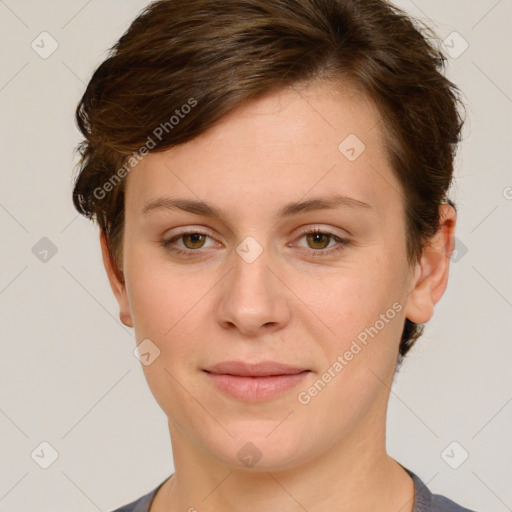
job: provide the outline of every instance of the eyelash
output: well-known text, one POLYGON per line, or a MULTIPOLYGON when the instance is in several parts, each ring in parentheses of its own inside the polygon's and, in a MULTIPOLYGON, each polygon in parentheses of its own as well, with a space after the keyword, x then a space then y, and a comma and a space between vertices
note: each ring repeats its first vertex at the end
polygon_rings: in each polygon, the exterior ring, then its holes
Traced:
MULTIPOLYGON (((338 245, 330 248, 317 250, 313 249, 309 249, 313 257, 319 257, 331 255, 344 249, 350 242, 329 231, 318 229, 320 228, 315 228, 307 230, 301 232, 299 239, 310 234, 321 234, 326 235, 338 242, 338 245)), ((211 238, 208 234, 195 230, 190 230, 160 241, 161 246, 177 255, 191 255, 191 253, 196 253, 201 251, 201 249, 184 249, 177 247, 171 247, 172 243, 187 235, 194 234, 203 235, 211 238)))

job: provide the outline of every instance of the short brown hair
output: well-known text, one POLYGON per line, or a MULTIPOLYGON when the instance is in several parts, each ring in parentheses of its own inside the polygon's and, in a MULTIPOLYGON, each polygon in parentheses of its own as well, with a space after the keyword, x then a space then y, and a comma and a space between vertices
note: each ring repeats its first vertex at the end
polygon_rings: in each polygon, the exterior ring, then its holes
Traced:
MULTIPOLYGON (((141 154, 139 150, 161 151, 193 139, 210 128, 232 110, 257 96, 294 84, 329 79, 351 84, 373 101, 382 117, 390 165, 402 186, 406 217, 407 258, 411 265, 418 261, 426 244, 439 229, 439 206, 444 200, 455 206, 446 196, 453 178, 453 162, 463 123, 458 107, 463 107, 457 87, 442 74, 447 59, 433 42, 438 40, 430 28, 384 0, 182 0, 159 0, 146 7, 112 48, 108 57, 95 71, 76 110, 76 121, 85 139, 78 146, 80 162, 73 193, 74 205, 81 214, 96 220, 105 236, 114 267, 122 281, 122 244, 124 217, 124 187, 127 161, 141 154), (158 137, 153 137, 156 127, 162 127, 158 137)), ((400 344, 398 365, 423 330, 423 326, 406 319, 400 344)))

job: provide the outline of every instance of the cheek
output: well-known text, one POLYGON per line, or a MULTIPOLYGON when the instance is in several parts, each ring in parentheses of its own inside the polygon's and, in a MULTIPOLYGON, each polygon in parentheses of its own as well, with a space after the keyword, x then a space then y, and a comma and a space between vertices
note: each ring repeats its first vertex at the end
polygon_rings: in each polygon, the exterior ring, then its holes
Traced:
POLYGON ((390 263, 378 258, 363 265, 349 266, 335 270, 327 275, 312 275, 300 281, 296 281, 297 285, 294 290, 303 300, 319 323, 326 327, 325 332, 330 333, 329 337, 337 340, 336 348, 341 348, 366 330, 377 324, 377 329, 388 332, 387 325, 385 330, 380 320, 382 315, 386 316, 383 320, 391 320, 397 317, 393 305, 400 296, 394 275, 395 270, 390 263))
MULTIPOLYGON (((130 284, 130 299, 137 342, 140 343, 144 339, 149 339, 157 346, 160 353, 158 362, 168 370, 174 373, 186 374, 197 366, 198 346, 204 346, 204 334, 198 326, 204 325, 204 318, 200 317, 202 309, 199 303, 205 291, 191 286, 192 292, 183 289, 184 281, 188 287, 191 283, 183 277, 154 278, 146 272, 130 284)), ((147 368, 151 373, 155 370, 147 368)))
POLYGON ((199 355, 198 346, 204 346, 204 330, 200 327, 205 325, 204 313, 205 295, 218 278, 177 268, 158 258, 151 258, 140 249, 130 254, 126 261, 127 290, 133 318, 137 342, 147 339, 151 340, 159 350, 158 365, 144 367, 149 384, 155 378, 154 373, 160 370, 164 371, 163 377, 169 387, 169 375, 165 373, 164 368, 173 373, 178 372, 182 375, 194 372, 199 364, 199 355))
POLYGON ((127 279, 127 291, 133 318, 135 331, 139 340, 139 336, 160 339, 165 332, 164 327, 171 319, 172 313, 175 309, 172 303, 172 294, 169 293, 169 288, 162 279, 158 279, 152 273, 151 268, 136 273, 132 273, 127 279))
POLYGON ((148 339, 156 346, 158 355, 150 365, 141 365, 147 382, 155 399, 160 406, 173 421, 179 423, 180 418, 197 415, 197 407, 188 392, 195 396, 200 392, 197 388, 198 346, 201 346, 201 336, 205 335, 199 331, 197 326, 201 325, 200 314, 201 308, 195 306, 204 294, 204 289, 198 287, 198 283, 192 283, 196 278, 186 278, 178 272, 167 272, 158 265, 137 266, 137 272, 132 271, 127 280, 127 284, 137 342, 148 339))
POLYGON ((342 430, 346 433, 353 430, 366 414, 384 414, 382 407, 387 401, 387 383, 394 372, 400 336, 403 326, 403 306, 395 299, 387 284, 358 274, 339 280, 321 294, 310 296, 309 305, 334 333, 330 332, 316 340, 323 351, 324 363, 311 387, 303 389, 299 402, 313 424, 310 428, 326 429, 331 432, 342 430), (381 404, 381 408, 375 408, 373 404, 381 404))
POLYGON ((185 315, 193 296, 194 284, 187 279, 175 268, 170 268, 161 258, 151 254, 149 249, 135 244, 130 244, 128 238, 125 262, 126 285, 137 338, 145 337, 162 340, 172 327, 185 315))
MULTIPOLYGON (((400 282, 395 265, 389 260, 375 258, 362 266, 340 269, 337 279, 318 281, 316 288, 311 281, 302 286, 303 293, 308 293, 305 303, 317 316, 311 316, 310 332, 323 352, 323 368, 319 369, 321 382, 311 392, 321 394, 315 407, 329 409, 330 405, 337 404, 340 414, 365 409, 385 388, 380 380, 387 381, 394 371, 404 319, 404 308, 400 301, 400 287, 395 283, 400 282), (320 337, 313 324, 321 329, 320 337)), ((333 411, 333 415, 339 420, 337 413, 333 411)))

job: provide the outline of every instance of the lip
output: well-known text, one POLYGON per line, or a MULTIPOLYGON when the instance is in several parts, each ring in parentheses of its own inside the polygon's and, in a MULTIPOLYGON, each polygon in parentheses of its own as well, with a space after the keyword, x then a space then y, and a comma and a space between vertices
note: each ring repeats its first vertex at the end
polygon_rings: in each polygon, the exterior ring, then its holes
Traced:
POLYGON ((264 361, 256 364, 238 361, 227 361, 213 366, 207 370, 203 370, 207 376, 218 389, 224 393, 239 400, 250 402, 256 402, 270 399, 296 386, 310 373, 308 369, 290 366, 285 364, 272 361, 264 361))
POLYGON ((251 363, 243 361, 227 361, 219 363, 205 370, 210 373, 228 375, 248 377, 263 377, 298 374, 309 369, 302 367, 296 367, 270 360, 267 360, 256 363, 251 363))

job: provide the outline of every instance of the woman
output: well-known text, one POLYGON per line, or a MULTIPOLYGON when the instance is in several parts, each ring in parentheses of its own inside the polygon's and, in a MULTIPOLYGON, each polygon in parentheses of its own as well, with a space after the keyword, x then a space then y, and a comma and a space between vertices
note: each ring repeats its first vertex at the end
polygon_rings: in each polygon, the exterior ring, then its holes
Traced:
POLYGON ((412 512, 470 510, 431 492, 417 476, 386 453, 386 414, 392 378, 446 290, 457 212, 446 195, 453 178, 453 160, 462 125, 457 87, 441 74, 444 57, 400 10, 381 0, 231 0, 161 0, 150 5, 131 25, 93 76, 77 109, 77 120, 84 137, 73 197, 78 211, 98 221, 104 265, 124 324, 134 328, 139 356, 149 387, 168 418, 175 472, 146 495, 117 511, 223 511, 368 510, 412 512))

